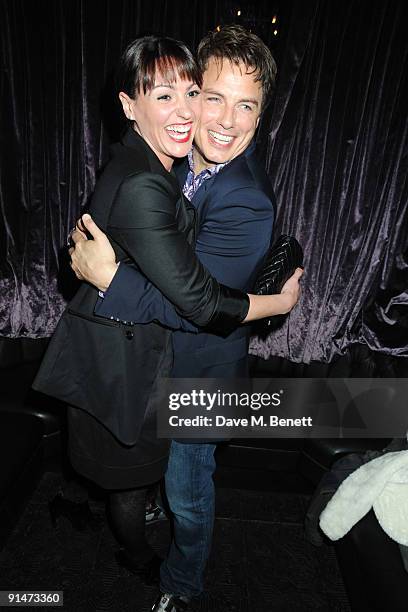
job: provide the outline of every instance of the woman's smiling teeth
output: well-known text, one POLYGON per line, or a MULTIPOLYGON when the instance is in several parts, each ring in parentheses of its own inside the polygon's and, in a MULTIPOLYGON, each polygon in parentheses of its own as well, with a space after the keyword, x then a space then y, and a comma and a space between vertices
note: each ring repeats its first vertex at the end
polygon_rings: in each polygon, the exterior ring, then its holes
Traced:
POLYGON ((170 137, 179 142, 185 142, 190 139, 190 134, 192 126, 192 122, 187 124, 177 124, 169 126, 165 128, 168 133, 170 137))
POLYGON ((233 137, 234 136, 228 136, 224 134, 221 134, 217 132, 210 130, 208 130, 208 131, 210 135, 215 141, 216 142, 223 145, 228 144, 232 141, 233 137))

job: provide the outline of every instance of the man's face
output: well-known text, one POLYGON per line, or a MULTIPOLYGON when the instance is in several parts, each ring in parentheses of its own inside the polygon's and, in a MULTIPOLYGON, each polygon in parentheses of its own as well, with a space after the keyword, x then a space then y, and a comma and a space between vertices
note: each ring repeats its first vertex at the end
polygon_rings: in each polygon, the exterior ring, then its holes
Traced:
POLYGON ((246 66, 242 63, 238 65, 230 63, 227 59, 221 61, 211 57, 204 73, 201 98, 202 110, 194 140, 195 146, 194 152, 195 172, 199 173, 204 168, 231 160, 243 152, 248 146, 253 137, 259 121, 262 99, 262 87, 260 81, 255 82, 253 74, 248 74, 246 66))

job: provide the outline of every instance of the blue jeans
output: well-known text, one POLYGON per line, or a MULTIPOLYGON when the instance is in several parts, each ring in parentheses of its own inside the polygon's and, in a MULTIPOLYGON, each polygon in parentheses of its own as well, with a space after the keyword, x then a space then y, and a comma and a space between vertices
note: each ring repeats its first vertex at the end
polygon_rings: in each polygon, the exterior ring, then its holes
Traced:
POLYGON ((214 484, 212 477, 216 466, 214 456, 216 444, 185 444, 172 441, 168 466, 165 478, 166 492, 174 523, 173 537, 167 558, 162 563, 160 573, 160 585, 163 592, 193 597, 203 592, 203 574, 210 550, 213 530, 215 502, 214 484))

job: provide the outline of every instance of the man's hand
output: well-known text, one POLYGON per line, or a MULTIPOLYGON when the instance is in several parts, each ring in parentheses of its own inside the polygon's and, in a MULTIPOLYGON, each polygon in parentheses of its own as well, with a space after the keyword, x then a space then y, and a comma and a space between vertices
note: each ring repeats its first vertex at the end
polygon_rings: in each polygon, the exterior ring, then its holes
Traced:
POLYGON ((84 214, 76 224, 76 228, 72 234, 71 239, 75 245, 69 249, 71 260, 71 266, 78 279, 87 281, 102 291, 107 290, 117 270, 118 264, 117 265, 114 251, 105 233, 100 230, 89 214, 84 214), (93 240, 88 240, 84 229, 92 236, 93 240))
POLYGON ((303 268, 297 268, 294 273, 286 282, 282 288, 280 295, 284 301, 284 303, 287 309, 285 312, 290 312, 297 303, 299 301, 301 289, 299 283, 300 279, 303 274, 303 268))
POLYGON ((247 315, 241 323, 247 323, 259 319, 273 317, 271 316, 286 314, 291 311, 298 301, 300 297, 300 288, 299 281, 303 273, 303 269, 297 268, 293 275, 287 281, 279 294, 265 295, 260 295, 248 294, 250 303, 250 307, 247 315))

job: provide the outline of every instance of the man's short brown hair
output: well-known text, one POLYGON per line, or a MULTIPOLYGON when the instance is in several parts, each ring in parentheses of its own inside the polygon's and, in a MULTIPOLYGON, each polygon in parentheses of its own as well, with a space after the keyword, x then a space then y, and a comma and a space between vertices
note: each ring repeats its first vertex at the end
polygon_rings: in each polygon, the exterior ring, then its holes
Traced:
POLYGON ((219 31, 210 31, 200 42, 197 50, 198 60, 201 70, 205 71, 211 57, 221 62, 226 59, 237 66, 242 62, 250 73, 254 73, 255 81, 260 81, 262 86, 262 111, 267 107, 274 90, 277 70, 276 63, 269 49, 258 36, 250 32, 241 26, 235 24, 222 27, 219 31))

